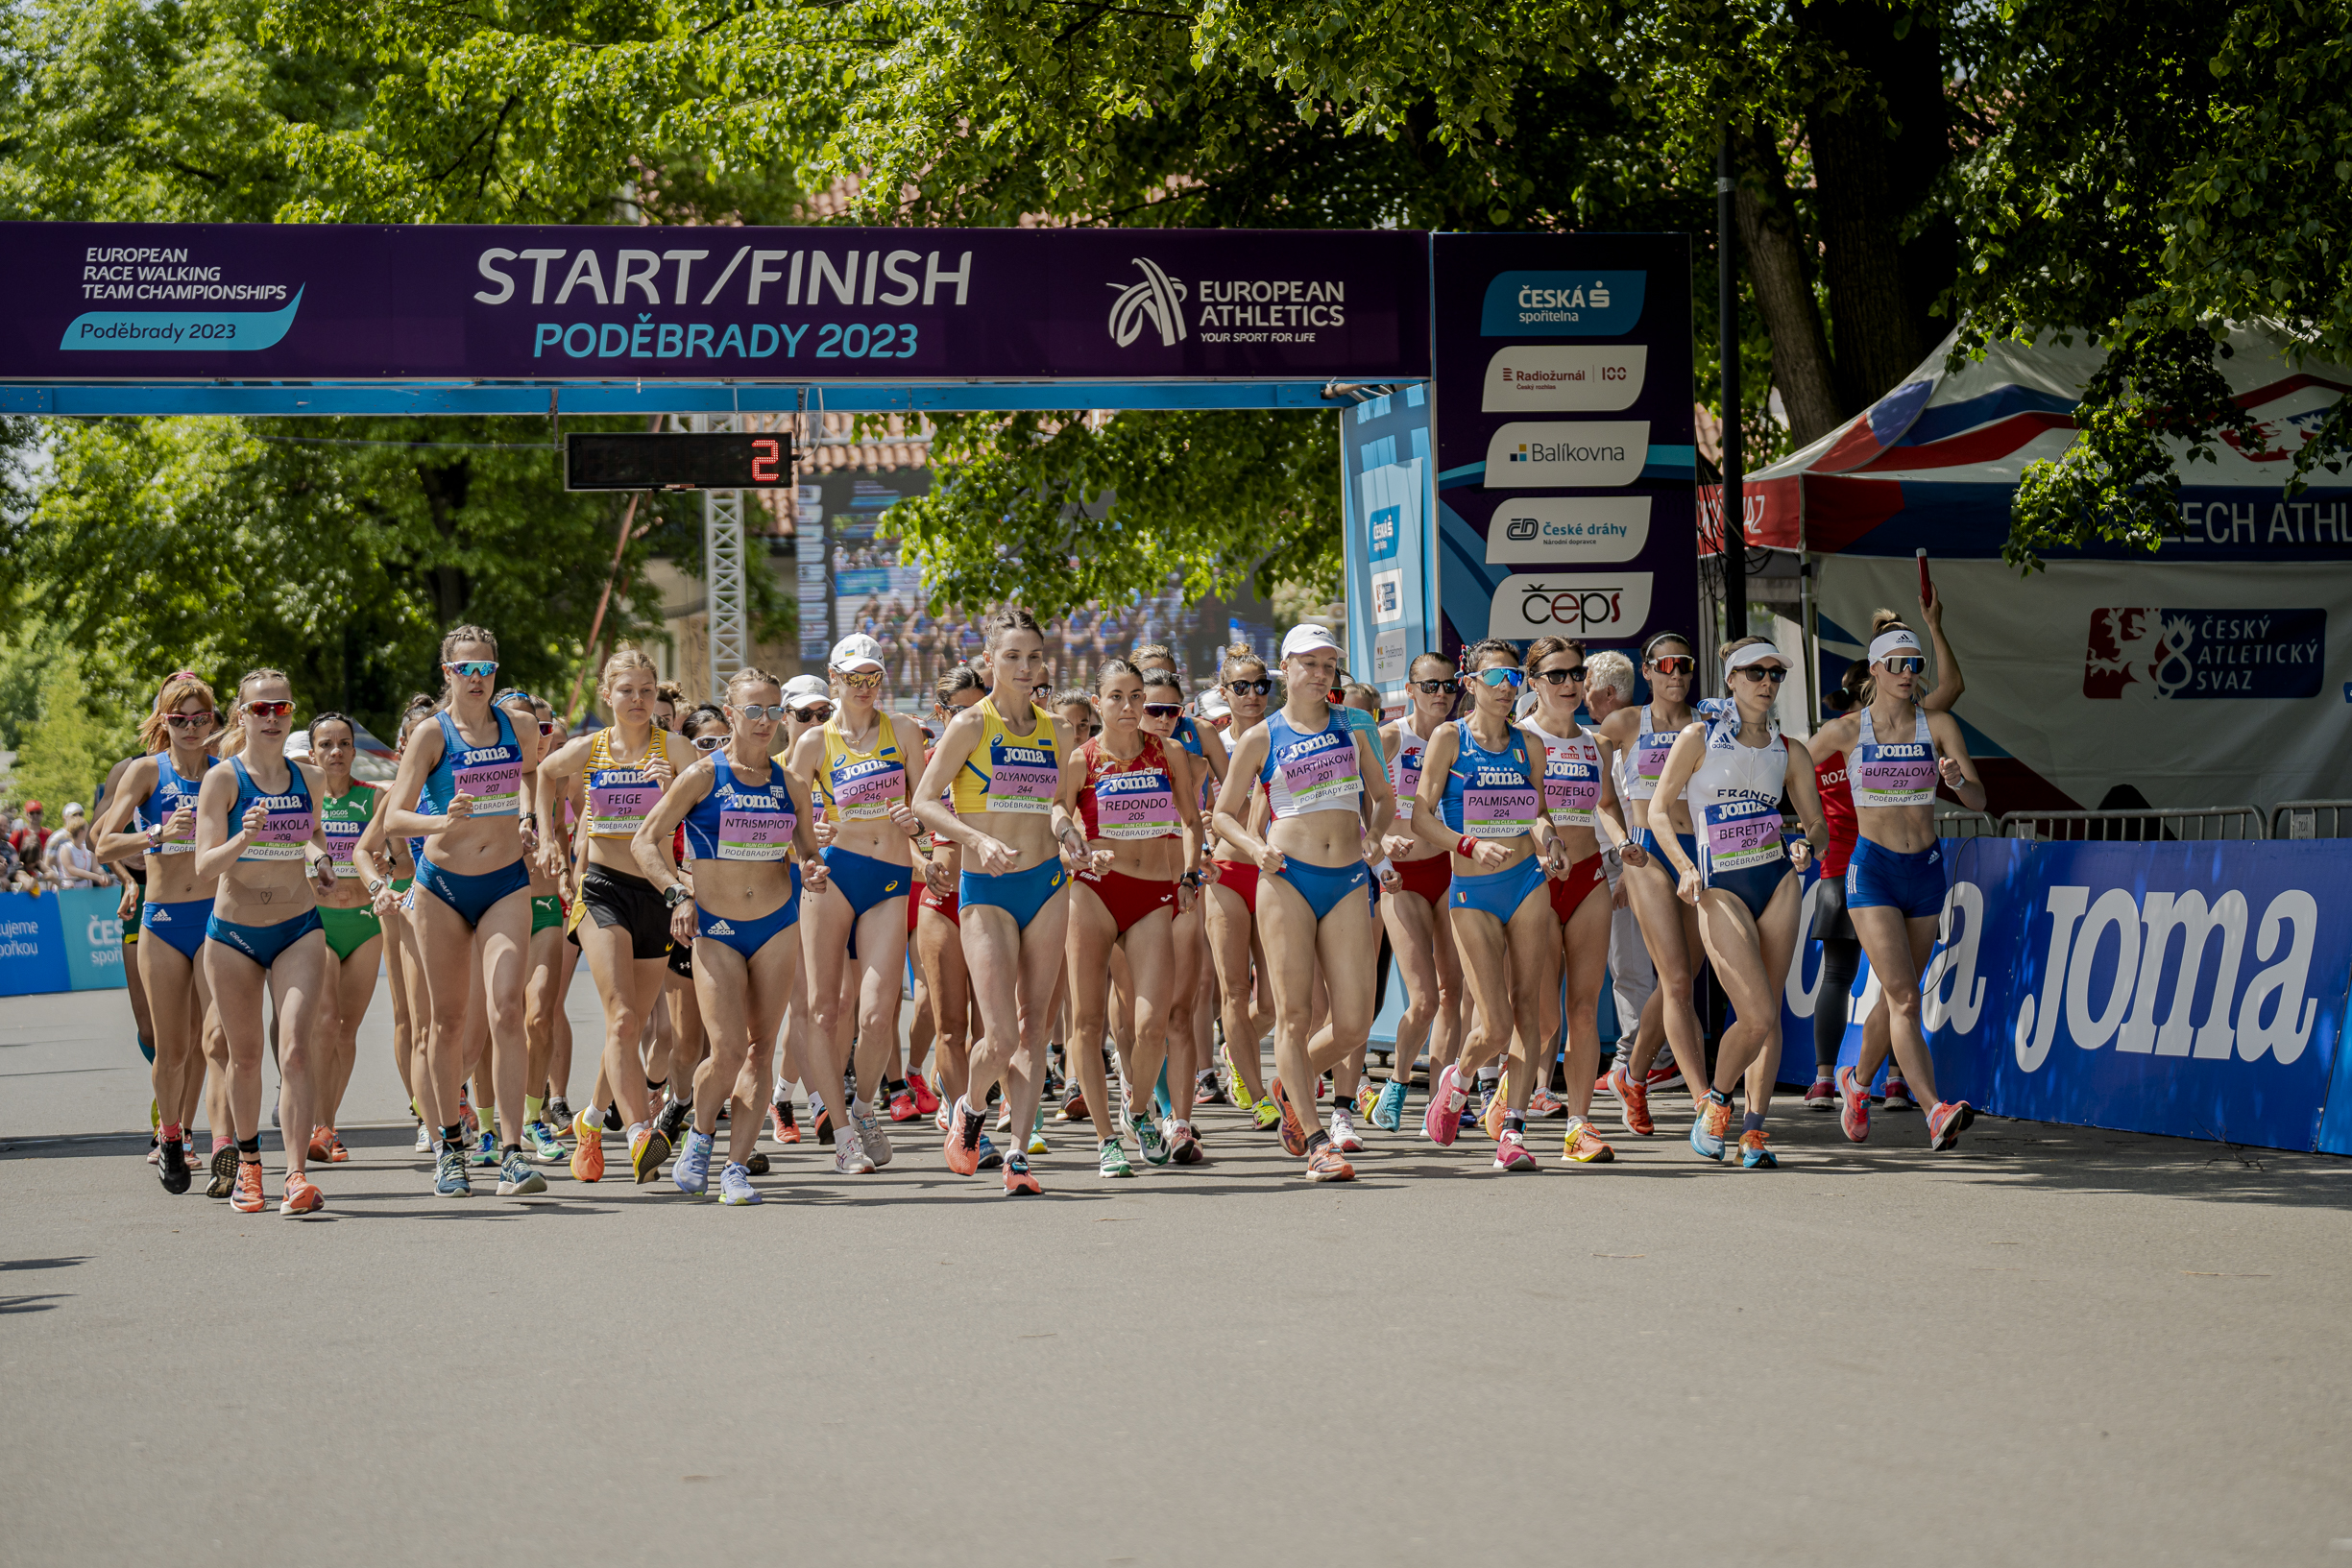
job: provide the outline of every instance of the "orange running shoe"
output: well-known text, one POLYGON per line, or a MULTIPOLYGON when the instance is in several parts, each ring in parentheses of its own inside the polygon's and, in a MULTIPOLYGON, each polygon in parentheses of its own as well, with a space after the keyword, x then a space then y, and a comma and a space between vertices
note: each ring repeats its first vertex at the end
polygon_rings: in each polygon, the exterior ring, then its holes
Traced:
POLYGON ((574 1180, 589 1183, 599 1182, 605 1170, 605 1158, 601 1141, 603 1134, 600 1119, 588 1112, 582 1112, 575 1116, 572 1129, 576 1142, 570 1157, 570 1170, 574 1180))
POLYGON ((329 1143, 332 1131, 324 1125, 314 1127, 308 1146, 308 1158, 324 1162, 330 1159, 329 1143))
POLYGON ((1621 1119, 1628 1131, 1636 1136, 1645 1138, 1655 1135, 1655 1126, 1647 1105, 1647 1083, 1635 1080, 1622 1067, 1612 1067, 1602 1082, 1619 1100, 1621 1119))
POLYGON ((310 1182, 304 1174, 289 1173, 279 1210, 281 1217, 300 1217, 323 1212, 326 1207, 323 1194, 318 1187, 310 1182))
POLYGON ((1278 1108, 1280 1140, 1285 1152, 1294 1157, 1306 1155, 1308 1135, 1278 1076, 1270 1081, 1271 1094, 1278 1108))
POLYGON ((1003 1178, 1004 1195, 1035 1195, 1041 1194, 1041 1186, 1029 1168, 1025 1154, 1016 1150, 1006 1158, 1003 1178))
POLYGON ((348 1163, 351 1157, 348 1148, 333 1128, 329 1128, 327 1135, 327 1160, 330 1163, 348 1163))
POLYGON ((956 1104, 943 1148, 945 1162, 952 1172, 964 1177, 975 1174, 979 1168, 983 1117, 959 1099, 956 1104))
POLYGON ((1313 1182, 1354 1180, 1355 1173, 1351 1166, 1330 1143, 1320 1144, 1308 1157, 1306 1170, 1307 1179, 1313 1182))
POLYGON ((230 1198, 232 1208, 241 1213, 259 1213, 265 1207, 260 1162, 239 1160, 234 1186, 230 1198))
POLYGON ((1567 1123, 1564 1142, 1563 1158, 1569 1163, 1589 1164, 1612 1163, 1614 1157, 1612 1148, 1599 1137, 1587 1118, 1572 1115, 1567 1123))
POLYGON ((1498 1078, 1494 1091, 1490 1097, 1482 1116, 1481 1123, 1489 1139, 1499 1142, 1508 1109, 1509 1078, 1506 1073, 1498 1078))

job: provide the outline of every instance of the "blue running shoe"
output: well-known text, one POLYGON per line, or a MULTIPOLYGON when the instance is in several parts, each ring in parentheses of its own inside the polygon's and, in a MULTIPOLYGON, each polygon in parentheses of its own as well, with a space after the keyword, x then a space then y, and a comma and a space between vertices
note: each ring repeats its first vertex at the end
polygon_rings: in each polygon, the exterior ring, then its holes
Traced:
POLYGON ((1376 1128, 1386 1131, 1395 1131, 1400 1128, 1407 1093, 1407 1086, 1401 1080, 1390 1080, 1381 1086, 1370 1118, 1376 1128))
POLYGON ((1702 1097, 1689 1137, 1690 1146, 1700 1157, 1718 1162, 1723 1160, 1730 1128, 1732 1111, 1728 1101, 1716 1101, 1710 1097, 1702 1097))
POLYGON ((503 1197, 540 1195, 546 1192, 546 1180, 519 1150, 505 1158, 496 1191, 497 1195, 503 1197))
POLYGON ((477 1168, 496 1168, 499 1163, 499 1151, 496 1134, 489 1131, 478 1132, 473 1152, 468 1157, 468 1163, 477 1168))
POLYGON ((742 1162, 728 1163, 721 1171, 719 1203, 729 1206, 759 1205, 763 1200, 761 1194, 751 1184, 747 1168, 742 1162))
POLYGON ((984 1131, 980 1136, 977 1144, 978 1159, 976 1170, 984 1170, 1002 1169, 1006 1157, 995 1146, 984 1131))
POLYGON ((437 1156, 437 1178, 435 1188, 435 1194, 448 1197, 467 1197, 471 1195, 471 1184, 466 1170, 464 1155, 454 1149, 444 1147, 437 1156))
POLYGON ((691 1129, 684 1134, 684 1143, 676 1157, 672 1171, 673 1181, 682 1194, 691 1196, 705 1195, 708 1188, 710 1165, 714 1149, 715 1136, 691 1129))
POLYGON ((1761 1129, 1744 1133, 1738 1143, 1739 1163, 1744 1170, 1772 1170, 1778 1167, 1777 1157, 1768 1146, 1765 1133, 1761 1129))

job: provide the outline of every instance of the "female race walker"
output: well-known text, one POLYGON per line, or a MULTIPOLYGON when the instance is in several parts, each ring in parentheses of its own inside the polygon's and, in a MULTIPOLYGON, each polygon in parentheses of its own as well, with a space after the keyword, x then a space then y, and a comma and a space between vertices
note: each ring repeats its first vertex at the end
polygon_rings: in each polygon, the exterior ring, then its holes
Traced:
MULTIPOLYGON (((1950 1149, 1974 1119, 1973 1106, 1937 1099, 1932 1061, 1920 1028, 1920 971, 1935 940, 1947 884, 1933 816, 1937 783, 1951 788, 1966 809, 1982 811, 1986 798, 1956 721, 1948 713, 1927 712, 1914 701, 1926 662, 1916 635, 1882 612, 1867 656, 1875 693, 1870 703, 1822 728, 1814 744, 1846 753, 1858 835, 1846 874, 1845 908, 1880 984, 1894 1056, 1912 1091, 1927 1104, 1930 1148, 1950 1149)), ((1879 1063, 1869 1060, 1837 1073, 1841 1125, 1855 1143, 1867 1138, 1870 1080, 1879 1063)))
MULTIPOLYGON (((653 723, 662 682, 650 657, 636 649, 619 649, 606 660, 597 691, 614 714, 611 726, 569 742, 539 764, 537 796, 542 870, 550 877, 569 875, 559 803, 575 778, 584 782, 586 800, 581 825, 587 846, 573 899, 572 934, 592 971, 606 1020, 600 1078, 623 1113, 634 1174, 640 1183, 653 1181, 670 1149, 651 1124, 655 1114, 639 1048, 648 1015, 662 995, 669 940, 669 911, 653 884, 639 874, 630 844, 675 773, 667 734, 653 723)), ((604 1171, 602 1106, 594 1096, 572 1122, 571 1175, 584 1183, 600 1180, 604 1171)))
POLYGON ((1079 821, 1090 853, 1069 900, 1068 953, 1074 1049, 1072 1061, 1096 1124, 1100 1174, 1107 1179, 1133 1174, 1119 1141, 1122 1116, 1133 1122, 1140 1153, 1152 1166, 1168 1164, 1174 1151, 1156 1122, 1152 1097, 1166 1056, 1175 971, 1173 921, 1180 904, 1188 908, 1199 880, 1192 867, 1200 842, 1194 759, 1141 729, 1147 692, 1139 672, 1124 659, 1106 658, 1095 673, 1103 731, 1078 747, 1059 797, 1061 812, 1079 821), (1104 1036, 1113 949, 1125 952, 1133 1009, 1132 1048, 1124 1072, 1131 1103, 1115 1111, 1109 1104, 1100 1050, 1084 1048, 1104 1036))
POLYGON ((835 832, 822 851, 832 892, 812 892, 803 928, 811 1008, 811 1054, 824 1058, 810 1088, 837 1108, 845 1072, 857 1072, 845 1124, 836 1118, 837 1169, 844 1174, 891 1163, 893 1148, 874 1104, 896 1046, 909 929, 908 898, 924 878, 913 848, 920 827, 909 797, 923 752, 919 725, 882 707, 885 678, 881 649, 873 638, 855 633, 836 644, 828 660, 839 699, 835 716, 795 742, 788 766, 806 795, 821 795, 835 832), (854 1038, 843 995, 845 975, 856 973, 854 1038))
POLYGON ((345 1163, 351 1156, 336 1132, 340 1105, 354 1066, 356 1033, 372 1001, 384 948, 381 924, 363 887, 352 855, 357 842, 385 804, 384 792, 351 776, 356 750, 356 725, 347 714, 332 712, 314 716, 309 725, 310 760, 322 782, 317 812, 334 868, 334 887, 319 899, 319 913, 328 949, 327 984, 321 992, 312 1066, 317 1094, 308 1156, 322 1163, 345 1163))
MULTIPOLYGON (((213 1005, 210 983, 197 957, 215 899, 217 880, 195 875, 196 805, 201 785, 216 760, 210 748, 221 717, 211 687, 184 671, 165 683, 155 711, 140 726, 140 740, 150 753, 130 764, 108 805, 98 836, 102 853, 136 847, 146 860, 148 879, 139 918, 142 939, 136 946, 137 960, 149 999, 156 1051, 152 1072, 154 1097, 162 1118, 158 1173, 166 1192, 183 1194, 191 1185, 183 1118, 192 1108, 205 1074, 204 1036, 213 1005)), ((229 1127, 215 1125, 215 1181, 223 1196, 235 1177, 233 1145, 219 1142, 229 1127)))
POLYGON ((426 1081, 416 1098, 441 1130, 435 1191, 443 1196, 471 1196, 458 1098, 466 1067, 468 1005, 478 998, 489 1031, 499 1151, 498 1196, 528 1196, 546 1192, 546 1180, 522 1154, 525 1063, 523 995, 531 907, 522 832, 523 768, 529 756, 506 712, 491 705, 498 664, 496 638, 484 628, 463 625, 445 637, 441 649, 447 707, 411 736, 393 785, 388 831, 425 835, 412 891, 429 1007, 426 1081))
POLYGON ((1444 913, 1453 872, 1451 848, 1424 842, 1412 831, 1427 744, 1452 718, 1461 687, 1454 668, 1441 654, 1423 653, 1412 661, 1407 688, 1411 711, 1380 732, 1396 805, 1396 822, 1385 843, 1401 885, 1381 902, 1381 912, 1407 996, 1388 1073, 1369 1115, 1375 1128, 1399 1130, 1416 1061, 1428 1046, 1431 1080, 1459 1055, 1462 1026, 1461 1002, 1464 981, 1461 959, 1444 913))
POLYGON ((1621 865, 1641 865, 1646 855, 1627 838, 1613 779, 1612 751, 1596 731, 1581 728, 1575 715, 1586 695, 1588 673, 1583 643, 1548 636, 1531 642, 1526 660, 1539 701, 1526 725, 1546 746, 1545 807, 1570 866, 1567 877, 1551 884, 1552 908, 1561 926, 1566 1003, 1566 1122, 1563 1157, 1571 1163, 1606 1163, 1614 1155, 1590 1125, 1589 1111, 1599 1061, 1597 1008, 1609 958, 1612 906, 1604 855, 1616 856, 1621 865))
POLYGON ((1200 1085, 1209 1086, 1214 1100, 1215 1071, 1210 1065, 1209 1019, 1215 1007, 1214 984, 1204 931, 1205 882, 1213 874, 1207 858, 1204 819, 1214 798, 1212 776, 1219 776, 1226 760, 1220 737, 1182 713, 1184 690, 1180 675, 1172 668, 1144 670, 1143 734, 1155 736, 1190 760, 1197 786, 1192 794, 1195 820, 1203 824, 1178 880, 1186 883, 1171 924, 1172 975, 1167 1014, 1168 1056, 1155 1097, 1169 1124, 1162 1130, 1174 1164, 1202 1164, 1206 1158, 1193 1124, 1192 1108, 1200 1098, 1200 1085))
POLYGON ((1511 719, 1524 678, 1517 655, 1506 640, 1488 639, 1464 651, 1473 711, 1429 738, 1412 824, 1421 843, 1449 847, 1454 856, 1447 903, 1450 925, 1477 1012, 1459 1060, 1438 1071, 1424 1113, 1423 1134, 1442 1146, 1455 1142, 1474 1070, 1503 1049, 1511 1052, 1492 1169, 1505 1171, 1535 1170, 1537 1161, 1525 1146, 1525 1110, 1558 1003, 1560 926, 1546 883, 1568 870, 1554 829, 1540 803, 1547 755, 1541 736, 1511 719))
MULTIPOLYGON (((1257 1007, 1256 975, 1264 974, 1266 964, 1257 921, 1258 875, 1240 843, 1218 837, 1206 923, 1220 997, 1228 1092, 1234 1104, 1262 1130, 1275 1125, 1280 1116, 1265 1087, 1260 1044, 1266 1025, 1257 1007)), ((1273 683, 1264 662, 1239 643, 1221 663, 1219 689, 1230 711, 1222 739, 1228 752, 1248 734, 1265 721, 1273 683)), ((1229 762, 1220 777, 1220 790, 1231 773, 1229 762)))
POLYGON ((230 1202, 241 1213, 264 1208, 259 1135, 264 1047, 263 994, 267 989, 279 1027, 280 1121, 288 1168, 280 1214, 315 1215, 326 1203, 306 1173, 307 1141, 295 1130, 308 1126, 314 1091, 313 1049, 327 975, 327 951, 315 897, 334 891, 334 871, 315 806, 324 786, 319 773, 283 756, 294 704, 285 675, 267 669, 249 672, 238 684, 237 722, 243 732, 241 753, 206 774, 198 793, 194 871, 198 879, 218 878, 218 893, 205 930, 204 965, 229 1040, 229 1100, 238 1163, 230 1202))
MULTIPOLYGON (((1816 1057, 1815 1078, 1805 1094, 1805 1108, 1823 1112, 1839 1107, 1834 1077, 1849 1021, 1852 986, 1860 965, 1861 944, 1846 912, 1844 877, 1858 835, 1845 753, 1819 742, 1812 743, 1817 784, 1830 834, 1817 887, 1812 932, 1823 948, 1813 1018, 1816 1057)), ((1961 666, 1942 629, 1943 608, 1940 594, 1931 584, 1920 603, 1929 632, 1938 684, 1919 705, 1930 713, 1950 712, 1966 688, 1961 666)), ((1874 698, 1869 663, 1860 660, 1849 664, 1839 688, 1824 697, 1824 707, 1832 715, 1846 714, 1874 698)), ((1888 1025, 1882 998, 1864 1020, 1863 1052, 1874 1067, 1887 1056, 1888 1025)), ((1889 1111, 1916 1109, 1897 1065, 1886 1085, 1885 1103, 1889 1111)), ((1894 612, 1882 609, 1875 615, 1871 638, 1902 622, 1894 612)))
POLYGON ((718 1109, 741 1082, 753 1095, 735 1095, 730 1115, 730 1151, 719 1180, 722 1205, 758 1204, 748 1167, 759 1136, 758 1091, 769 1081, 770 1056, 787 1003, 801 988, 802 955, 798 934, 803 880, 788 856, 797 848, 812 890, 822 891, 829 872, 818 856, 805 784, 772 760, 769 747, 785 713, 781 683, 758 669, 743 669, 727 686, 730 741, 681 773, 633 837, 635 859, 672 908, 672 939, 692 945, 694 984, 711 1042, 691 1085, 692 1121, 671 1176, 680 1192, 696 1197, 707 1193, 718 1109), (689 891, 673 858, 673 831, 682 822, 696 863, 694 886, 689 891))
POLYGON ((1763 1130, 1779 1054, 1781 1000, 1795 944, 1806 856, 1827 838, 1809 755, 1802 743, 1788 742, 1772 725, 1772 712, 1789 666, 1769 639, 1749 638, 1723 644, 1725 684, 1733 693, 1734 714, 1688 726, 1675 741, 1657 787, 1661 797, 1687 800, 1700 843, 1695 862, 1679 838, 1661 840, 1663 853, 1679 879, 1678 896, 1695 908, 1707 953, 1737 1017, 1721 1037, 1711 1088, 1703 1098, 1688 1140, 1700 1156, 1761 1170, 1778 1167, 1763 1130), (1748 1077, 1746 1106, 1739 1137, 1730 1137, 1730 1088, 1748 1077), (1783 853, 1780 801, 1792 801, 1805 835, 1783 853))
POLYGON ((1309 1181, 1348 1180, 1355 1174, 1315 1115, 1316 1085, 1321 1071, 1366 1046, 1371 1023, 1377 939, 1368 920, 1370 866, 1394 815, 1394 800, 1375 731, 1359 731, 1326 703, 1338 672, 1338 643, 1323 627, 1304 623, 1286 633, 1281 651, 1286 705, 1238 741, 1216 808, 1216 830, 1249 856, 1258 873, 1256 905, 1275 1016, 1275 1077, 1272 1086, 1286 1153, 1306 1158, 1309 1181), (1309 1045, 1317 979, 1328 994, 1330 1035, 1318 1061, 1309 1045), (1270 796, 1270 821, 1262 838, 1244 821, 1252 786, 1262 784, 1270 796))
MULTIPOLYGON (((1644 1009, 1661 1008, 1663 1037, 1694 1096, 1707 1078, 1703 1041, 1693 1001, 1693 984, 1702 945, 1695 909, 1680 900, 1661 848, 1664 839, 1679 838, 1686 861, 1697 856, 1687 805, 1678 794, 1659 795, 1658 784, 1676 738, 1697 716, 1685 701, 1695 682, 1696 659, 1686 639, 1672 632, 1653 637, 1643 651, 1643 671, 1653 690, 1650 703, 1617 710, 1599 727, 1599 735, 1612 749, 1633 759, 1625 798, 1629 831, 1637 832, 1647 863, 1627 868, 1621 879, 1654 965, 1657 984, 1644 1009)), ((1621 1058, 1608 1078, 1628 1133, 1646 1138, 1656 1131, 1647 1104, 1649 1062, 1639 1058, 1639 1046, 1658 1035, 1620 1019, 1620 1026, 1636 1036, 1637 1052, 1621 1058)))
MULTIPOLYGON (((1065 954, 1071 869, 1089 856, 1079 825, 1058 808, 1074 749, 1067 727, 1033 700, 1046 669, 1043 637, 1031 613, 1009 607, 985 616, 982 658, 991 681, 990 695, 954 719, 941 736, 916 794, 914 810, 937 839, 954 841, 962 850, 958 922, 966 963, 982 1018, 983 1039, 972 1049, 966 1087, 955 1103, 943 1150, 950 1170, 967 1177, 979 1170, 983 1111, 971 1103, 1001 1080, 1014 1129, 1033 1127, 1043 1088, 1047 1037, 1065 954)), ((1019 1148, 1004 1158, 1004 1192, 1009 1196, 1041 1191, 1019 1148)))
MULTIPOLYGON (((961 866, 962 847, 952 840, 934 837, 933 863, 942 873, 937 881, 927 883, 918 899, 914 941, 934 1021, 934 1076, 937 1087, 936 1123, 943 1132, 949 1124, 948 1109, 967 1087, 969 1050, 973 1039, 971 988, 961 944, 957 888, 961 866)), ((942 733, 955 718, 982 700, 986 688, 979 675, 964 663, 949 666, 934 682, 934 722, 942 733)), ((992 1144, 982 1168, 994 1170, 992 1144)))

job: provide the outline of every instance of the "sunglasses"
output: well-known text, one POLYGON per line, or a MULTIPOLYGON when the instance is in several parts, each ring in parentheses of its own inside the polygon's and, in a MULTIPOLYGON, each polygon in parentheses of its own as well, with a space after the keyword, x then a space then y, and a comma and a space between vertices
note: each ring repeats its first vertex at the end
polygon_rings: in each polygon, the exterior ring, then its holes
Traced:
POLYGON ((1688 655, 1677 656, 1661 656, 1651 661, 1650 667, 1655 673, 1671 676, 1692 674, 1695 669, 1695 657, 1688 655))
POLYGON ((290 701, 255 701, 243 704, 248 715, 258 717, 285 717, 293 712, 294 704, 290 701))
POLYGON ((863 673, 844 673, 841 678, 848 688, 858 690, 879 689, 885 677, 881 671, 863 673))
POLYGON ((1580 664, 1569 668, 1539 671, 1536 678, 1555 686, 1570 682, 1583 683, 1587 678, 1587 665, 1580 664))
POLYGON ((460 678, 487 678, 495 676, 499 666, 497 661, 481 661, 477 660, 446 663, 445 667, 460 678))
POLYGON ((1231 695, 1252 694, 1265 695, 1272 691, 1273 684, 1271 678, 1262 678, 1225 683, 1224 689, 1231 695))
POLYGON ((1768 682, 1776 686, 1785 682, 1790 670, 1782 666, 1751 665, 1734 672, 1742 674, 1758 683, 1768 682))
POLYGON ((731 737, 725 734, 708 734, 691 737, 691 744, 699 751, 707 753, 713 751, 725 744, 731 737))
POLYGON ((817 704, 807 708, 791 710, 793 717, 804 724, 829 718, 834 711, 830 704, 817 704))
POLYGON ((544 736, 549 736, 556 733, 557 727, 554 721, 548 720, 543 720, 538 723, 539 733, 544 736))
POLYGON ((1457 680, 1447 679, 1424 680, 1411 683, 1418 691, 1425 694, 1456 694, 1460 688, 1460 684, 1457 680))
POLYGON ((217 711, 207 710, 189 713, 178 713, 166 715, 166 722, 169 727, 179 729, 209 727, 218 721, 217 711))
POLYGON ((1506 667, 1491 667, 1476 672, 1475 678, 1478 683, 1491 688, 1509 688, 1515 689, 1519 688, 1524 683, 1524 675, 1520 669, 1506 667))
POLYGON ((788 712, 785 704, 772 705, 742 705, 736 710, 739 718, 747 722, 756 723, 771 720, 781 722, 788 712))
POLYGON ((1917 674, 1924 672, 1926 662, 1923 656, 1891 656, 1881 662, 1891 673, 1917 674))
POLYGON ((1146 716, 1156 719, 1169 718, 1178 716, 1181 712, 1181 705, 1171 703, 1146 703, 1143 710, 1146 716))

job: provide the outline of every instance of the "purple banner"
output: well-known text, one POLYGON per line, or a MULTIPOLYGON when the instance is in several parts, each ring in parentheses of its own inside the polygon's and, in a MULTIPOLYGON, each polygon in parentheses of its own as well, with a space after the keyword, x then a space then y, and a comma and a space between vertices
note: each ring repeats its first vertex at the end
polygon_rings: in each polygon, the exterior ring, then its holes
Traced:
POLYGON ((1697 614, 1695 465, 1688 241, 1679 234, 1441 234, 1434 237, 1436 415, 1441 593, 1448 652, 1490 635, 1518 640, 1557 634, 1602 645, 1636 643, 1661 629, 1691 630, 1697 614))
POLYGON ((0 285, 13 305, 0 330, 0 378, 17 380, 693 379, 949 381, 970 379, 1419 379, 1430 374, 1428 236, 1413 231, 274 226, 12 223, 0 225, 0 285))

